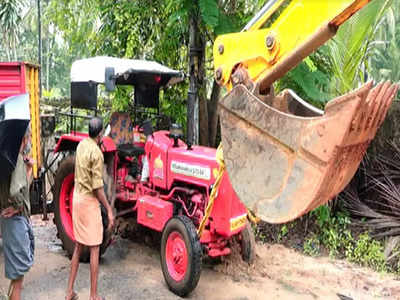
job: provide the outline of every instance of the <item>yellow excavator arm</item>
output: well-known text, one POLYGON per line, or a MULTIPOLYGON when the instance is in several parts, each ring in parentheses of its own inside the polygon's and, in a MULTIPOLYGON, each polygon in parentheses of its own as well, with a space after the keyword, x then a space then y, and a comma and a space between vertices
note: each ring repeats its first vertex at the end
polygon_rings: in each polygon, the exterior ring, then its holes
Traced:
POLYGON ((254 82, 259 82, 261 91, 267 88, 275 81, 280 78, 315 50, 335 35, 338 27, 371 0, 335 0, 331 1, 323 0, 319 1, 307 0, 273 0, 268 2, 260 12, 245 28, 242 32, 219 36, 214 43, 214 55, 215 77, 218 83, 231 89, 235 78, 232 76, 236 68, 240 65, 247 70, 249 78, 254 82))
POLYGON ((323 112, 305 102, 290 91, 285 91, 275 97, 271 85, 319 47, 335 35, 339 26, 371 0, 290 0, 270 0, 240 33, 229 34, 218 37, 214 45, 214 57, 215 77, 218 83, 228 89, 229 93, 219 102, 220 110, 221 136, 225 165, 234 189, 243 202, 264 220, 273 223, 280 223, 292 220, 325 203, 341 192, 354 175, 370 142, 381 124, 398 89, 397 85, 386 82, 373 87, 373 83, 368 83, 359 89, 328 102, 323 112))

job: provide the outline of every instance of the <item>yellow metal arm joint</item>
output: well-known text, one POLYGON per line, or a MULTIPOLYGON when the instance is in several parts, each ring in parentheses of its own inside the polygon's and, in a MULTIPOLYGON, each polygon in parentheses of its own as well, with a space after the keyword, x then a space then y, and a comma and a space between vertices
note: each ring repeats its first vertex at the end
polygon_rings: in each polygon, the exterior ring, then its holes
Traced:
POLYGON ((219 84, 226 87, 230 90, 233 85, 231 77, 235 69, 239 66, 244 67, 247 71, 251 80, 265 87, 281 77, 324 43, 335 35, 337 27, 372 0, 346 0, 324 1, 294 0, 280 0, 274 2, 270 9, 260 16, 257 21, 243 32, 223 35, 217 38, 214 45, 214 58, 215 78, 219 84))

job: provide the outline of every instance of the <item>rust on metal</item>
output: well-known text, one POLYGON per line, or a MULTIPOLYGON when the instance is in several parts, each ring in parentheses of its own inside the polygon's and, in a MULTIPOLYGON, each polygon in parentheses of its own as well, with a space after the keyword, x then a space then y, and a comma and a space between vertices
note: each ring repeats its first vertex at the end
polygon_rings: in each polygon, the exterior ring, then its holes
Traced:
POLYGON ((354 175, 370 142, 384 119, 388 109, 398 89, 397 85, 386 82, 373 87, 373 83, 368 83, 359 89, 333 100, 328 103, 322 116, 300 105, 286 93, 271 98, 267 101, 262 101, 256 97, 243 85, 235 86, 231 92, 220 101, 221 132, 225 164, 233 186, 240 199, 262 219, 272 223, 283 223, 294 219, 325 203, 341 192, 354 175))
POLYGON ((224 52, 224 46, 225 45, 221 44, 218 46, 218 50, 219 54, 223 54, 224 52))
MULTIPOLYGON (((260 85, 260 89, 263 90, 271 86, 273 82, 280 78, 290 70, 298 64, 306 57, 330 39, 336 34, 337 27, 327 24, 322 27, 312 35, 311 35, 307 41, 295 49, 284 59, 280 61, 274 66, 270 69, 266 70, 265 74, 260 75, 260 79, 258 81, 260 85)), ((274 60, 269 62, 269 63, 273 65, 277 62, 278 55, 274 55, 274 60)), ((276 44, 276 41, 273 42, 276 44)))
POLYGON ((220 68, 216 70, 215 73, 215 77, 217 81, 220 81, 222 77, 222 69, 220 68))
POLYGON ((331 22, 332 25, 337 26, 337 27, 341 25, 353 15, 370 2, 373 0, 359 0, 361 1, 356 1, 333 20, 331 22))
POLYGON ((274 36, 270 35, 268 35, 266 39, 266 45, 269 50, 272 50, 274 46, 275 42, 275 40, 274 36))

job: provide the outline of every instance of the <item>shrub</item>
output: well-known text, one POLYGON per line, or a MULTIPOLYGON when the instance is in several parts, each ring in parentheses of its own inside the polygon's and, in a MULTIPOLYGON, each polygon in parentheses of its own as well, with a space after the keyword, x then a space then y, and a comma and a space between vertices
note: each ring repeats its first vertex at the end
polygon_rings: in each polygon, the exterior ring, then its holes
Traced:
POLYGON ((378 241, 371 238, 367 231, 359 236, 357 241, 354 244, 354 248, 346 253, 346 256, 348 260, 359 264, 364 266, 368 266, 378 271, 386 271, 387 269, 384 254, 384 249, 382 244, 378 241))

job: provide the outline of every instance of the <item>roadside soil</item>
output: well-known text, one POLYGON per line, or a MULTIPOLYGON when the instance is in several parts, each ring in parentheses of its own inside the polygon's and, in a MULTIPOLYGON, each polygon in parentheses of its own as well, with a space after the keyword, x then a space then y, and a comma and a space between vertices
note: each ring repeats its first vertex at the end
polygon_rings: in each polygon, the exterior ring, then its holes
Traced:
MULTIPOLYGON (((301 300, 306 299, 361 299, 400 299, 400 279, 387 274, 380 274, 365 268, 361 268, 340 260, 333 260, 326 257, 318 258, 307 257, 292 249, 287 248, 279 244, 257 244, 257 254, 255 264, 250 266, 242 262, 236 251, 230 257, 221 261, 206 261, 197 288, 187 299, 230 299, 234 300, 257 299, 301 300)), ((164 281, 160 266, 158 242, 148 237, 142 237, 140 242, 137 238, 124 238, 118 237, 101 259, 99 277, 99 293, 107 299, 181 299, 169 291, 164 281)), ((35 265, 26 276, 23 299, 63 299, 69 271, 69 259, 56 236, 56 230, 52 221, 44 222, 37 215, 33 219, 36 241, 35 265)), ((89 265, 81 263, 75 288, 81 299, 89 299, 89 265)), ((0 258, 0 291, 6 291, 8 283, 4 278, 4 261, 0 258)), ((0 239, 0 256, 2 256, 2 243, 0 239)))

